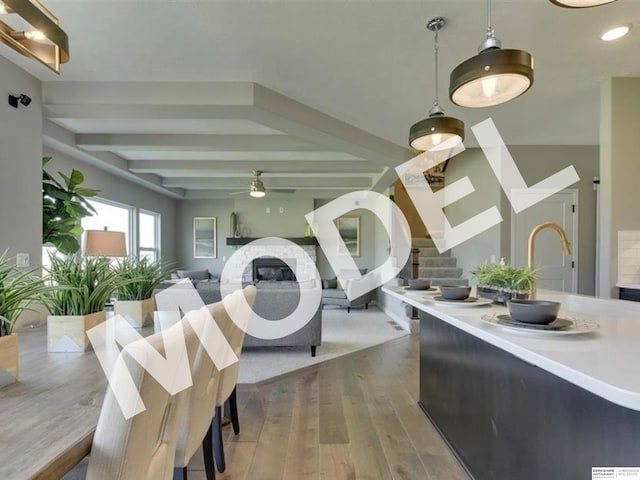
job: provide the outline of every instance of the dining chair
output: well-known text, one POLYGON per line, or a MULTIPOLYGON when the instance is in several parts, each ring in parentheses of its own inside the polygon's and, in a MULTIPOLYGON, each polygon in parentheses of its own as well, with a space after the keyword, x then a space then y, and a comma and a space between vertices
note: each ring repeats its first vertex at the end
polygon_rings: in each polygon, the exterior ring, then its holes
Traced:
MULTIPOLYGON (((91 480, 115 479, 120 480, 168 480, 172 478, 179 421, 183 413, 187 389, 174 395, 170 394, 135 358, 150 358, 142 342, 147 342, 162 355, 174 348, 181 348, 182 341, 186 343, 187 351, 196 349, 199 342, 198 335, 191 329, 183 329, 183 324, 179 323, 162 333, 156 333, 144 339, 131 343, 124 347, 120 354, 123 361, 116 364, 111 382, 115 384, 130 377, 135 385, 146 410, 126 419, 111 388, 107 390, 95 433, 89 458, 86 479, 91 480)), ((182 370, 175 369, 176 375, 182 370)))
MULTIPOLYGON (((239 420, 237 408, 236 387, 239 369, 239 362, 227 367, 221 371, 219 386, 216 398, 214 415, 206 441, 212 444, 213 448, 204 448, 205 462, 212 462, 206 457, 215 454, 215 465, 220 473, 224 472, 226 468, 222 435, 222 419, 223 407, 227 404, 229 408, 229 415, 235 435, 239 434, 239 420)), ((245 328, 253 312, 252 308, 257 290, 253 286, 251 303, 247 297, 247 302, 232 303, 229 295, 223 299, 228 316, 223 316, 215 319, 237 357, 240 359, 245 333, 245 328), (231 316, 235 321, 231 320, 231 316)))
MULTIPOLYGON (((221 333, 226 340, 230 326, 233 322, 229 313, 239 314, 238 306, 244 299, 251 308, 255 300, 256 290, 255 286, 248 286, 243 291, 238 290, 221 301, 202 308, 200 312, 189 312, 183 320, 186 330, 197 328, 200 332, 200 342, 197 349, 188 352, 194 385, 189 389, 178 431, 174 471, 174 480, 187 480, 187 465, 202 444, 204 457, 206 479, 211 480, 215 479, 214 463, 212 453, 213 445, 210 430, 218 395, 221 373, 204 345, 215 339, 216 334, 221 333)), ((230 360, 224 357, 226 349, 217 347, 216 352, 212 352, 219 364, 230 360)), ((247 310, 241 315, 248 316, 247 310)))

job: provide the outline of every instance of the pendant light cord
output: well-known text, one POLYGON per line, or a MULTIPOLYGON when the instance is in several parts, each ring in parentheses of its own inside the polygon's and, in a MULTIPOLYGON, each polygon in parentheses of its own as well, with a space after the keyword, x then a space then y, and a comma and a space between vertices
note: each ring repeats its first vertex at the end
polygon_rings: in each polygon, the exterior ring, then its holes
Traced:
POLYGON ((434 47, 435 61, 435 94, 434 107, 439 106, 439 83, 438 79, 439 75, 439 67, 438 44, 438 33, 439 29, 435 29, 435 43, 434 47))
POLYGON ((494 29, 492 25, 492 17, 491 0, 487 0, 487 38, 493 38, 494 36, 494 29))

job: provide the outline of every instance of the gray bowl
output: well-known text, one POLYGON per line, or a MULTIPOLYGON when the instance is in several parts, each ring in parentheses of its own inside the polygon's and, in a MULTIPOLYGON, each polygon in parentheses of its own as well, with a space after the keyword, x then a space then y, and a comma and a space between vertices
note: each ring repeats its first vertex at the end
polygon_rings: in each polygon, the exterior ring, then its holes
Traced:
POLYGON ((408 279, 408 285, 410 289, 419 290, 426 290, 430 288, 431 286, 431 280, 425 279, 408 279))
POLYGON ((463 286, 459 286, 441 285, 439 287, 441 296, 445 299, 452 300, 464 300, 468 298, 471 291, 471 287, 463 286))
POLYGON ((507 305, 511 318, 520 322, 538 324, 548 324, 556 320, 560 306, 559 302, 543 300, 509 300, 507 305))

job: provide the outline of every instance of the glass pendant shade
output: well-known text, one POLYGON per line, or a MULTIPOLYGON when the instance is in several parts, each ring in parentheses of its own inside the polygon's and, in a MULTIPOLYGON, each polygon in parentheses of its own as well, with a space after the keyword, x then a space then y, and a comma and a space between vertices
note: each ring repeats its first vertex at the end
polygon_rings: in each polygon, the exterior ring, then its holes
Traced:
POLYGON ((495 106, 509 101, 525 93, 533 83, 533 58, 529 53, 521 50, 493 48, 482 51, 477 55, 465 61, 456 67, 451 73, 449 94, 452 102, 460 106, 474 108, 495 106))
POLYGON ((594 7, 607 4, 617 0, 549 0, 554 4, 561 7, 568 8, 583 8, 594 7))
POLYGON ((412 148, 419 151, 437 151, 443 149, 449 149, 457 145, 463 141, 464 137, 464 123, 460 120, 454 117, 449 117, 440 113, 431 115, 427 118, 416 123, 410 128, 409 142, 412 148))

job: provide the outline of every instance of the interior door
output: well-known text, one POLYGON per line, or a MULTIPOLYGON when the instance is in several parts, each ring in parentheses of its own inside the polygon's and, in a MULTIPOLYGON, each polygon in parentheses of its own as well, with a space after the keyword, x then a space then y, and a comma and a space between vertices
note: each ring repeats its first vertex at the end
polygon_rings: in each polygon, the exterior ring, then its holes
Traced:
POLYGON ((528 242, 529 234, 535 226, 545 222, 554 222, 558 224, 564 229, 571 244, 572 255, 565 256, 559 235, 553 229, 544 229, 538 233, 535 239, 534 263, 538 271, 537 288, 576 293, 577 285, 578 217, 577 213, 578 203, 578 190, 568 189, 551 196, 518 214, 512 212, 511 243, 512 265, 527 265, 528 257, 528 242))

